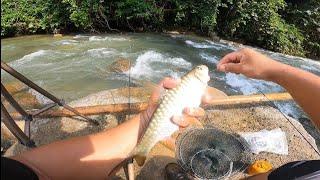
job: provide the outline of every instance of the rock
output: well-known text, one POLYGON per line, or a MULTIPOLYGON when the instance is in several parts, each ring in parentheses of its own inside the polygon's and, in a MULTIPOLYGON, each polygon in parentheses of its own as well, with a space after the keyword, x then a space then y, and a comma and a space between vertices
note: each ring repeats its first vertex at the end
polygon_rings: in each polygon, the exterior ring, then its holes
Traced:
POLYGON ((61 34, 55 34, 52 36, 60 38, 61 37, 63 37, 63 35, 61 34))
MULTIPOLYGON (((271 162, 275 168, 285 163, 296 160, 301 160, 318 159, 319 157, 311 147, 282 115, 278 110, 270 106, 266 103, 262 104, 218 106, 210 107, 206 110, 207 114, 204 118, 200 120, 205 127, 215 127, 231 133, 258 131, 264 129, 273 129, 279 127, 286 132, 289 148, 289 154, 286 156, 269 153, 261 153, 258 155, 252 155, 254 159, 266 159, 271 162)), ((70 118, 42 119, 34 120, 31 124, 31 131, 32 137, 37 145, 44 145, 59 140, 75 136, 85 135, 111 128, 117 125, 119 121, 116 116, 112 115, 94 116, 104 124, 101 126, 95 126, 89 123, 70 118)), ((161 143, 158 143, 147 157, 147 161, 143 167, 138 167, 135 163, 135 174, 138 179, 163 179, 163 169, 167 163, 175 161, 175 153, 171 150, 161 143)), ((126 86, 125 88, 116 89, 99 92, 70 103, 72 106, 95 105, 122 103, 128 102, 128 94, 129 90, 126 86)), ((139 87, 130 88, 131 102, 145 101, 152 91, 145 91, 146 88, 139 87)), ((27 149, 17 142, 5 154, 6 156, 15 155, 27 150, 27 149)), ((295 119, 289 118, 308 140, 315 146, 314 140, 295 119)), ((245 173, 237 173, 231 179, 237 179, 245 177, 245 173)), ((221 91, 211 89, 212 92, 221 96, 225 96, 221 91)), ((125 177, 122 170, 116 175, 119 177, 125 177)), ((128 119, 128 115, 124 114, 120 119, 128 119)))
POLYGON ((11 95, 13 95, 22 91, 24 91, 28 90, 28 87, 26 85, 19 81, 15 81, 8 83, 4 84, 4 86, 11 95))
MULTIPOLYGON (((31 94, 28 90, 28 88, 18 89, 15 87, 11 86, 10 89, 10 93, 16 101, 18 102, 20 106, 26 110, 29 109, 34 109, 41 108, 42 106, 42 105, 38 100, 35 95, 31 94), (13 93, 11 93, 11 92, 15 92, 13 93)), ((1 99, 5 107, 7 108, 8 112, 13 112, 16 110, 8 103, 10 102, 6 101, 4 97, 1 97, 1 99)))
MULTIPOLYGON (((5 151, 16 142, 19 141, 14 136, 4 124, 5 123, 1 122, 1 146, 3 149, 3 151, 5 151)), ((24 126, 25 122, 23 121, 15 121, 18 126, 22 131, 24 130, 24 126)))
POLYGON ((23 108, 28 109, 37 109, 42 107, 43 106, 38 100, 35 95, 32 94, 28 91, 24 91, 26 92, 17 93, 19 94, 14 95, 14 97, 16 100, 23 108))
POLYGON ((176 31, 168 31, 164 32, 166 33, 174 35, 180 35, 180 32, 176 31))
POLYGON ((220 40, 220 36, 219 38, 218 35, 214 32, 209 32, 208 35, 211 39, 211 40, 215 41, 219 41, 220 40))
POLYGON ((112 72, 121 73, 128 71, 130 68, 130 64, 131 62, 127 59, 124 58, 120 58, 118 59, 110 65, 108 69, 112 72))
POLYGON ((144 30, 144 28, 142 27, 138 27, 137 30, 139 32, 143 32, 144 30))

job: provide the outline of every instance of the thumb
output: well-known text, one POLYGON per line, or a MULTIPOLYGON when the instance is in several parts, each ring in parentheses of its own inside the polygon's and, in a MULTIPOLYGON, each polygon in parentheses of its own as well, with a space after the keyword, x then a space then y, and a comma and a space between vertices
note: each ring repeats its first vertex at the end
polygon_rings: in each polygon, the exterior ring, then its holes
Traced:
POLYGON ((238 73, 236 74, 242 73, 242 65, 239 63, 230 63, 222 65, 223 66, 222 68, 224 71, 225 72, 238 73))

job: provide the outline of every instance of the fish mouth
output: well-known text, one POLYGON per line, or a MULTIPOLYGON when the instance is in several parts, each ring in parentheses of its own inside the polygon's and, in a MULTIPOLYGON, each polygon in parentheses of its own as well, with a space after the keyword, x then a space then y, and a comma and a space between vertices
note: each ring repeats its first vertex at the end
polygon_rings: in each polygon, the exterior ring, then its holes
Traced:
POLYGON ((196 72, 195 70, 194 76, 200 81, 205 84, 208 84, 206 83, 210 80, 209 71, 208 67, 204 65, 200 65, 196 67, 196 72))

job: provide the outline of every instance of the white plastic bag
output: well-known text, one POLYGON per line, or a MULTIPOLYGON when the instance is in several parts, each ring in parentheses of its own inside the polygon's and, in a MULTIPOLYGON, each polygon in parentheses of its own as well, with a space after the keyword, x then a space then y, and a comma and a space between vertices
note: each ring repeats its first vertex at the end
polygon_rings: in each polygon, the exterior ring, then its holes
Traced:
POLYGON ((285 132, 284 132, 279 128, 268 131, 264 129, 258 132, 247 132, 239 133, 241 137, 243 137, 247 142, 251 151, 256 154, 263 151, 268 152, 284 155, 288 155, 288 146, 286 137, 285 132))

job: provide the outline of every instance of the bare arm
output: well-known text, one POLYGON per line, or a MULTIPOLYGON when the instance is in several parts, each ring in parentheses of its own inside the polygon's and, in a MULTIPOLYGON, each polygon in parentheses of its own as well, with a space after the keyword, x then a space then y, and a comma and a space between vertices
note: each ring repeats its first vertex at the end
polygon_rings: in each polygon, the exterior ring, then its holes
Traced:
POLYGON ((289 66, 273 60, 251 49, 246 48, 241 50, 231 53, 222 58, 217 67, 219 71, 238 73, 243 74, 248 77, 257 79, 261 79, 271 81, 277 83, 283 87, 291 94, 294 99, 311 118, 318 128, 320 128, 320 77, 318 76, 303 70, 289 66))
POLYGON ((130 120, 112 129, 99 133, 87 136, 73 138, 56 142, 25 152, 12 158, 15 159, 27 165, 37 173, 40 179, 105 179, 109 173, 115 166, 128 157, 130 153, 137 143, 139 135, 139 130, 143 125, 138 115, 130 120))
MULTIPOLYGON (((160 87, 154 91, 150 99, 150 105, 147 110, 143 112, 124 123, 112 129, 106 131, 91 135, 73 138, 48 144, 23 153, 12 158, 21 162, 33 169, 40 179, 106 179, 108 174, 121 162, 130 156, 130 154, 136 145, 139 139, 143 134, 152 114, 156 107, 154 103, 158 100, 160 93, 163 88, 172 88, 176 86, 177 82, 171 79, 165 79, 160 83, 160 87)), ((184 126, 188 125, 184 118, 180 117, 176 117, 171 120, 179 126, 184 126)), ((198 108, 193 112, 186 112, 185 116, 196 116, 198 108)))

